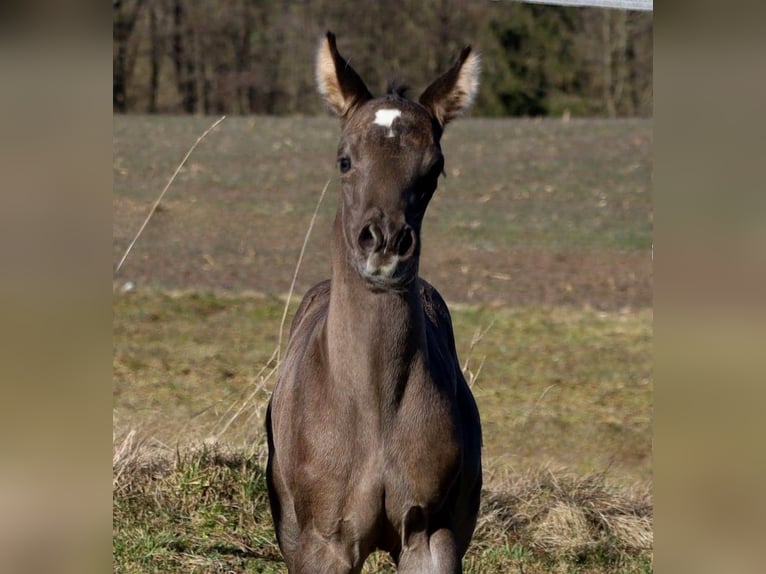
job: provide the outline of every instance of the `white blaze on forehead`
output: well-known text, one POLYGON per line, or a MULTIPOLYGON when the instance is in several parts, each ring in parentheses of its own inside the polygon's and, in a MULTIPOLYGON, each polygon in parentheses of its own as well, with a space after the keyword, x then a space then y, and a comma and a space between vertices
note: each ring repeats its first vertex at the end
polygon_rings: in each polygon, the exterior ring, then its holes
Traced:
POLYGON ((390 128, 395 118, 401 116, 401 110, 395 109, 380 109, 376 111, 374 123, 381 126, 385 127, 390 128))
POLYGON ((401 110, 397 109, 378 109, 375 114, 374 124, 388 128, 387 137, 394 137, 392 126, 395 119, 401 116, 401 110))

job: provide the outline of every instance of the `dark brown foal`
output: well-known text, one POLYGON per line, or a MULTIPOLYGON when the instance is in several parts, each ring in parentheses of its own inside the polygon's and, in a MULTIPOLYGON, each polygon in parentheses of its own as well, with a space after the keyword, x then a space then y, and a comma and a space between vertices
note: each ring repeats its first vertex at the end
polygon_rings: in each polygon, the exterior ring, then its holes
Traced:
POLYGON ((439 143, 445 125, 470 104, 478 88, 479 58, 467 46, 453 67, 429 86, 416 103, 394 92, 376 99, 336 49, 335 37, 329 32, 318 50, 316 76, 322 96, 343 121, 338 156, 341 188, 333 234, 331 279, 313 287, 304 298, 293 321, 291 335, 267 415, 269 447, 268 478, 271 507, 280 547, 291 573, 359 573, 366 558, 375 548, 389 551, 401 572, 451 574, 462 572, 461 561, 475 528, 481 487, 481 431, 478 409, 459 367, 450 316, 446 304, 436 290, 418 276, 422 220, 445 164, 439 143))

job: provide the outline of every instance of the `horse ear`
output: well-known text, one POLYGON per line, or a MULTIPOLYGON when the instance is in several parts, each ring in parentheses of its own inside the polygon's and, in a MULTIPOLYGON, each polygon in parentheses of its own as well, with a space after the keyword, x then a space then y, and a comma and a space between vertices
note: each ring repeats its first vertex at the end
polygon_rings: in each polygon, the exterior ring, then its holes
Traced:
POLYGON ((480 58, 478 53, 472 51, 471 46, 465 46, 453 67, 433 82, 423 93, 419 99, 420 103, 430 111, 442 128, 462 111, 468 108, 472 104, 478 90, 480 69, 480 58))
POLYGON ((325 38, 321 41, 316 60, 316 78, 319 91, 327 103, 339 117, 345 118, 357 106, 373 97, 360 77, 339 53, 336 46, 335 34, 328 31, 325 38))

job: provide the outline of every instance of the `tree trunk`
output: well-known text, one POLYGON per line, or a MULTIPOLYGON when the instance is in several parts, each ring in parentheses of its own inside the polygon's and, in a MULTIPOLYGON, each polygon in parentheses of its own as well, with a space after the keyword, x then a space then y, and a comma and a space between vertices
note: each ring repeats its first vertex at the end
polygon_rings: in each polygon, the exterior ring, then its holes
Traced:
POLYGON ((237 40, 235 40, 236 64, 236 87, 237 101, 239 113, 247 113, 250 109, 248 99, 248 90, 245 83, 245 78, 248 78, 248 84, 251 71, 251 56, 250 41, 253 28, 253 17, 252 10, 249 4, 245 3, 243 7, 242 24, 242 36, 237 40))
POLYGON ((629 113, 633 110, 625 110, 622 104, 624 97, 625 86, 628 73, 627 68, 627 12, 623 10, 619 10, 614 12, 615 31, 616 35, 615 42, 614 82, 613 97, 616 110, 625 113, 629 113))
POLYGON ((203 64, 201 40, 199 31, 195 29, 192 33, 193 43, 193 62, 190 74, 193 81, 194 98, 196 105, 194 111, 195 115, 205 115, 207 104, 204 68, 203 64))
POLYGON ((158 12, 159 8, 153 5, 150 10, 150 41, 151 45, 150 50, 150 78, 148 104, 148 113, 157 113, 157 101, 162 52, 162 41, 160 35, 158 23, 158 12))
POLYGON ((177 86, 183 111, 192 114, 196 111, 194 61, 188 56, 188 44, 189 38, 193 38, 193 31, 187 31, 185 13, 182 0, 174 0, 173 9, 173 59, 177 86))
POLYGON ((603 66, 602 70, 603 78, 603 93, 605 106, 608 116, 612 118, 616 117, 616 112, 615 103, 613 95, 612 76, 612 50, 611 27, 611 10, 605 8, 602 12, 602 34, 603 66))
POLYGON ((114 59, 113 70, 113 110, 117 113, 125 113, 127 108, 126 96, 127 84, 127 72, 126 68, 127 48, 126 43, 120 40, 115 39, 117 43, 117 54, 114 59))
POLYGON ((124 3, 120 0, 113 0, 113 41, 116 45, 116 53, 113 57, 113 110, 118 113, 123 113, 127 111, 127 93, 131 64, 129 56, 129 44, 139 13, 146 0, 137 0, 131 12, 124 8, 124 3))

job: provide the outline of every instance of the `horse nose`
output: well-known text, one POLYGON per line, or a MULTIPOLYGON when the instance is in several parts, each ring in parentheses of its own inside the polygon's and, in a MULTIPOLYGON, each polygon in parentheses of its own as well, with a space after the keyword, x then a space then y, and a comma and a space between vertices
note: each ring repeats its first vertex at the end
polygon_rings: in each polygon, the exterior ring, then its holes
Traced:
POLYGON ((358 241, 359 245, 364 252, 368 254, 376 253, 383 250, 385 246, 384 236, 383 232, 377 224, 373 222, 364 225, 359 234, 358 241))
POLYGON ((376 254, 381 255, 396 255, 403 260, 413 254, 415 250, 416 238, 414 231, 408 224, 400 227, 388 226, 383 228, 375 222, 370 222, 361 229, 358 239, 359 246, 368 255, 376 254))
POLYGON ((414 253, 416 244, 416 238, 414 230, 409 225, 405 225, 397 234, 395 243, 393 247, 401 259, 409 258, 414 253))

